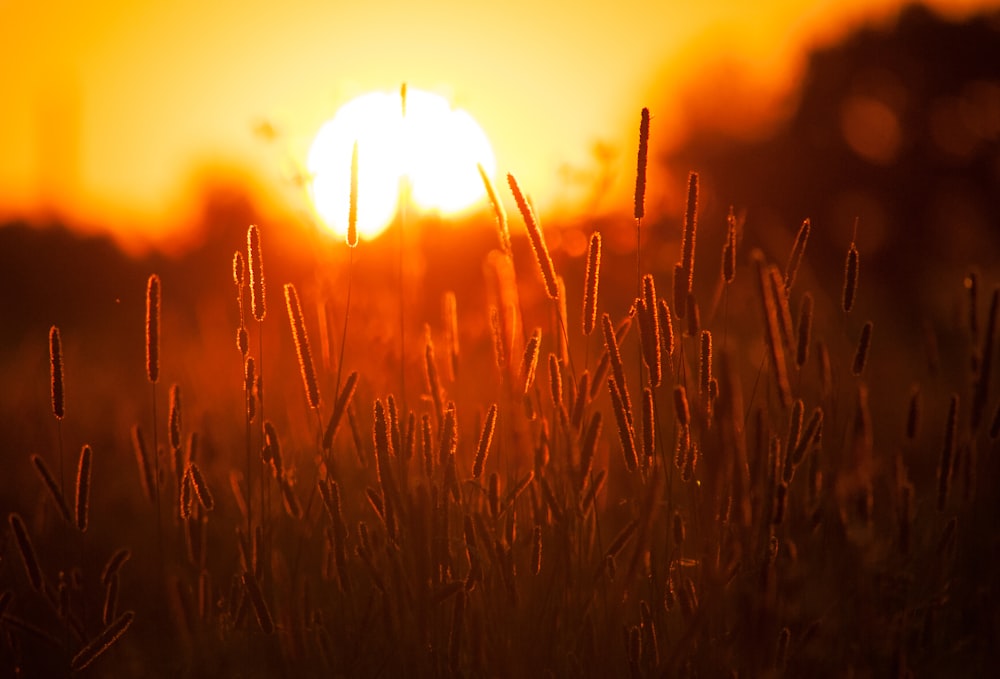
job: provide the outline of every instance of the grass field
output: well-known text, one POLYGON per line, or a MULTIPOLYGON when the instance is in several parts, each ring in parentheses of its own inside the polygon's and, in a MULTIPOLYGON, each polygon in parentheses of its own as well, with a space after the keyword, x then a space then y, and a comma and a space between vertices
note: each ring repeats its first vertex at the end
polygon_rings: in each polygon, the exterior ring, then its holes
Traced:
POLYGON ((689 176, 686 214, 666 238, 640 219, 581 233, 587 247, 549 252, 528 207, 510 218, 511 250, 483 216, 474 233, 414 222, 354 251, 316 235, 292 245, 266 224, 231 242, 232 256, 163 275, 151 269, 112 306, 95 305, 75 335, 55 326, 8 361, 4 490, 3 548, 0 555, 0 672, 9 676, 311 676, 983 676, 995 661, 999 400, 992 382, 998 299, 993 272, 973 272, 956 262, 942 295, 952 306, 926 323, 865 299, 875 281, 853 241, 830 253, 809 247, 810 224, 788 226, 787 251, 765 252, 743 246, 754 216, 698 222, 697 175, 689 176), (600 247, 610 229, 624 229, 641 254, 600 247), (832 259, 840 275, 819 279, 832 259))

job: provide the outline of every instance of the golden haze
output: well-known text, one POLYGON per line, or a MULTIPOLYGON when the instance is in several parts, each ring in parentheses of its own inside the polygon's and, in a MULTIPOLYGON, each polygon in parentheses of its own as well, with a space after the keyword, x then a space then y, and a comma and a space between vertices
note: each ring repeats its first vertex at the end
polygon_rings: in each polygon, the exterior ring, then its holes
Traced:
MULTIPOLYGON (((181 226, 196 220, 202 175, 218 166, 237 168, 265 216, 306 208, 303 193, 295 183, 312 136, 340 105, 364 91, 393 89, 403 82, 443 94, 481 123, 495 148, 498 171, 515 171, 541 210, 568 215, 581 208, 613 210, 628 189, 634 119, 640 106, 673 100, 727 53, 747 70, 748 88, 764 97, 741 108, 759 122, 774 113, 772 105, 793 83, 805 46, 832 41, 860 22, 887 18, 900 8, 898 0, 827 2, 770 1, 752 4, 723 0, 682 5, 627 0, 609 5, 517 0, 484 6, 451 0, 423 3, 335 4, 304 0, 267 8, 247 3, 182 1, 159 4, 103 0, 82 4, 64 1, 0 4, 0 39, 11 57, 0 68, 0 150, 0 220, 64 221, 89 229, 110 229, 133 251, 152 243, 177 249, 183 243, 181 226), (616 200, 591 201, 601 149, 610 150, 616 200), (266 144, 269 130, 279 135, 266 144)), ((680 137, 687 122, 685 110, 706 114, 688 100, 682 108, 654 110, 654 141, 661 148, 680 137)), ((956 16, 989 3, 978 0, 940 0, 931 4, 956 16)))

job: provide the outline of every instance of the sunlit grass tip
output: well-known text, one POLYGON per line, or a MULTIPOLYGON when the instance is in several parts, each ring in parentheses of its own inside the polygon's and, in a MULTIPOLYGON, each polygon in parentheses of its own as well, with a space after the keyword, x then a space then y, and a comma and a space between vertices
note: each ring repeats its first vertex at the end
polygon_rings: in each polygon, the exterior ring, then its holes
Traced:
POLYGON ((308 337, 297 292, 293 284, 289 283, 284 286, 287 309, 300 369, 309 405, 314 410, 319 407, 320 399, 320 394, 308 337))
POLYGON ((92 453, 91 445, 83 445, 80 455, 76 483, 76 526, 82 532, 86 532, 89 522, 89 514, 91 479, 92 453))
POLYGON ((146 370, 148 381, 154 384, 158 382, 160 370, 160 333, 161 311, 161 288, 159 275, 151 274, 147 281, 145 334, 146 338, 146 370))
POLYGON ((645 216, 645 209, 646 174, 647 166, 650 119, 649 109, 644 107, 641 111, 637 157, 637 165, 634 198, 634 218, 639 221, 645 216))
POLYGON ((62 344, 60 331, 58 327, 54 325, 50 328, 49 336, 50 356, 50 374, 52 410, 57 420, 61 420, 65 414, 64 374, 62 344))
POLYGON ((497 194, 493 184, 488 174, 481 163, 477 163, 477 168, 494 213, 498 236, 502 251, 509 257, 512 253, 510 234, 506 212, 497 194))
POLYGON ((682 254, 680 263, 683 273, 686 293, 691 293, 693 286, 697 224, 699 184, 699 174, 693 171, 689 173, 682 241, 682 254))
POLYGON ((255 225, 250 225, 247 234, 247 244, 249 264, 251 301, 251 309, 253 318, 259 322, 264 320, 266 313, 266 290, 263 270, 261 241, 259 228, 255 225))
POLYGON ((596 325, 602 244, 602 238, 600 232, 595 231, 590 238, 588 249, 583 310, 583 334, 589 336, 593 331, 596 325))
POLYGON ((509 186, 524 221, 546 291, 549 298, 558 299, 558 290, 554 265, 535 213, 525 198, 516 180, 512 174, 508 174, 507 177, 509 186))

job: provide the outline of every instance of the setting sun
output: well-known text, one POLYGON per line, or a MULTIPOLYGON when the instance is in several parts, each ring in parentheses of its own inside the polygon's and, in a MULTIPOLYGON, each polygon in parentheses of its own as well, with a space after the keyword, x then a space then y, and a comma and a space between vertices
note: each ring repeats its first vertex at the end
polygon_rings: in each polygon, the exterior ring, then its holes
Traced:
POLYGON ((482 198, 485 192, 475 165, 480 164, 492 175, 495 170, 495 160, 489 141, 481 128, 467 112, 452 108, 442 96, 409 88, 404 96, 399 93, 372 92, 348 101, 318 132, 309 150, 307 168, 311 179, 310 194, 315 210, 326 225, 339 234, 346 234, 349 203, 351 159, 355 141, 358 146, 358 187, 357 226, 362 238, 373 239, 391 223, 399 204, 401 187, 408 183, 411 202, 420 209, 450 214, 463 210, 482 198))

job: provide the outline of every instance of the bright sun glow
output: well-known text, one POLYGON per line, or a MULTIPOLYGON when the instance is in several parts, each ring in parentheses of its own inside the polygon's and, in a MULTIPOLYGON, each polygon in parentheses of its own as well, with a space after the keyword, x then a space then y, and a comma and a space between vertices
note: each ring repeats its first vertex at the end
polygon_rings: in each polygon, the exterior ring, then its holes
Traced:
POLYGON ((391 223, 397 211, 401 187, 408 182, 412 203, 421 209, 450 214, 466 209, 486 195, 476 166, 479 162, 491 177, 495 171, 495 158, 485 133, 467 112, 453 109, 443 97, 410 88, 406 92, 404 116, 401 93, 372 92, 348 101, 319 131, 308 153, 307 168, 311 179, 310 192, 315 210, 326 224, 338 234, 346 234, 349 205, 351 159, 354 142, 358 142, 358 202, 357 227, 362 239, 374 239, 391 223))

